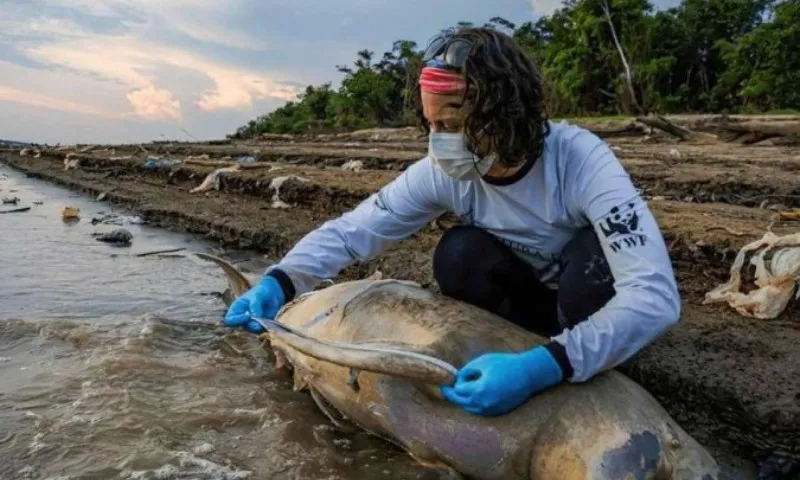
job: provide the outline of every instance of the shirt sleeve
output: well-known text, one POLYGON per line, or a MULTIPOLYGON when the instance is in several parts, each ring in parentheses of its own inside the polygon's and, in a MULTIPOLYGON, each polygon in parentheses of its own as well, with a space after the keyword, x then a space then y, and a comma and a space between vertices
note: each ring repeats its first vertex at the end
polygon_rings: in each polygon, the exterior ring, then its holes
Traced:
POLYGON ((551 340, 562 344, 573 370, 572 382, 585 381, 600 372, 617 366, 631 357, 677 322, 680 315, 680 298, 668 251, 657 223, 648 206, 636 190, 628 174, 607 144, 591 132, 585 131, 571 138, 571 145, 564 150, 568 153, 565 180, 566 196, 569 200, 571 213, 582 217, 593 225, 614 278, 615 296, 603 307, 585 321, 565 330, 551 340))
POLYGON ((278 264, 267 269, 266 274, 275 276, 281 283, 288 299, 311 290, 322 280, 333 278, 343 269, 357 261, 369 260, 382 252, 393 243, 408 237, 446 211, 441 201, 443 189, 447 189, 448 183, 426 157, 413 164, 392 181, 362 202, 357 207, 335 219, 328 221, 301 239, 284 257, 278 264))

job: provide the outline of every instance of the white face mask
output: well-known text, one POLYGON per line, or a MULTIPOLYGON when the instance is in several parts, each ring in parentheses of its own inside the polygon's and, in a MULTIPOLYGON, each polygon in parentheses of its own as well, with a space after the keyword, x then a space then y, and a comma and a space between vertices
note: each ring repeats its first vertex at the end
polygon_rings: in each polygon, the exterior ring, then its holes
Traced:
POLYGON ((431 133, 429 137, 429 155, 436 165, 446 174, 458 180, 477 180, 488 172, 494 161, 494 156, 482 159, 474 155, 466 148, 464 135, 460 133, 443 133, 431 133))

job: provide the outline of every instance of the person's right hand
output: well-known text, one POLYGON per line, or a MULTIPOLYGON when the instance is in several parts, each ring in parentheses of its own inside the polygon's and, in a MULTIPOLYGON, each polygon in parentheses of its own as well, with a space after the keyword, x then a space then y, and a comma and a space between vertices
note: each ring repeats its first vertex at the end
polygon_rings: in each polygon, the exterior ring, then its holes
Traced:
POLYGON ((285 295, 279 283, 274 277, 266 276, 260 282, 234 301, 226 313, 224 320, 225 325, 231 327, 240 327, 251 333, 259 334, 264 332, 264 328, 257 322, 251 319, 255 317, 273 319, 285 302, 285 295))

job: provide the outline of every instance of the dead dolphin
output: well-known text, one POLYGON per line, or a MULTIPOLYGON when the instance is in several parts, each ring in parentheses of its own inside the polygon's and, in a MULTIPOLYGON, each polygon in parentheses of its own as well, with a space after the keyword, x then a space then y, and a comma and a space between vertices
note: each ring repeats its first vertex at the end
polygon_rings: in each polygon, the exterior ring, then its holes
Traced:
MULTIPOLYGON (((720 480, 720 468, 708 452, 682 428, 644 388, 616 370, 605 372, 582 384, 563 384, 537 395, 507 415, 492 417, 476 417, 443 400, 430 376, 396 375, 398 350, 459 367, 479 355, 493 351, 522 351, 547 340, 474 306, 433 293, 411 282, 392 280, 363 280, 345 282, 303 295, 283 307, 264 335, 273 351, 293 369, 296 388, 308 388, 322 410, 334 421, 346 418, 359 427, 401 447, 420 463, 477 479, 598 480, 720 480), (380 352, 362 368, 355 362, 336 363, 349 347, 368 345, 377 353, 385 348, 386 369, 382 372, 380 352), (281 326, 302 334, 305 344, 297 345, 295 337, 280 334, 281 326)), ((231 264, 211 255, 199 255, 221 266, 227 277, 233 299, 250 288, 251 281, 231 264)))

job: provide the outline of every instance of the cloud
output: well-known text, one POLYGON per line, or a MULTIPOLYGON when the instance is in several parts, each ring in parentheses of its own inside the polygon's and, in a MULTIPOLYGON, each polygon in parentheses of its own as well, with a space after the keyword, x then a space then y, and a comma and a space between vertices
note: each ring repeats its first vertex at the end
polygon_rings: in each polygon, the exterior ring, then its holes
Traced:
POLYGON ((93 0, 44 0, 42 3, 49 6, 74 8, 97 17, 115 17, 119 13, 118 8, 132 3, 125 0, 105 0, 101 1, 93 0))
POLYGON ((70 113, 75 113, 117 120, 121 117, 117 114, 93 107, 89 105, 74 102, 53 97, 38 93, 18 89, 6 86, 0 85, 0 103, 2 101, 22 104, 34 107, 43 108, 70 113))
POLYGON ((465 4, 456 0, 442 0, 441 7, 420 18, 415 12, 425 8, 423 0, 411 0, 407 3, 385 0, 347 0, 343 2, 322 2, 318 0, 166 0, 0 0, 0 83, 4 91, 0 100, 0 132, 33 140, 45 138, 63 141, 129 141, 177 135, 184 139, 183 128, 199 138, 217 138, 292 99, 309 84, 332 82, 335 87, 341 76, 335 66, 352 63, 358 49, 374 49, 378 58, 398 37, 426 41, 433 32, 458 20, 481 22, 497 14, 515 21, 531 15, 531 3, 514 0, 465 4))
POLYGON ((23 20, 12 16, 3 16, 0 20, 0 29, 4 35, 11 37, 52 37, 66 38, 85 37, 91 36, 91 32, 69 19, 59 18, 52 18, 41 16, 27 18, 23 20))
POLYGON ((196 40, 227 47, 249 50, 263 50, 267 48, 267 44, 261 40, 235 30, 222 28, 215 24, 193 22, 187 21, 181 18, 172 18, 169 23, 173 29, 196 40))
POLYGON ((284 100, 296 100, 297 93, 294 87, 282 85, 253 76, 243 75, 239 72, 217 71, 213 76, 216 88, 205 92, 197 102, 197 106, 205 111, 212 111, 225 108, 236 109, 252 108, 254 99, 266 99, 270 98, 284 100))
POLYGON ((296 92, 295 88, 275 80, 270 72, 240 68, 211 59, 190 51, 145 41, 131 35, 103 38, 101 42, 96 38, 47 43, 30 47, 26 52, 31 58, 52 66, 66 68, 78 72, 88 73, 118 82, 132 89, 140 90, 155 87, 157 69, 165 66, 176 67, 203 74, 213 82, 214 88, 197 93, 196 105, 206 111, 229 108, 236 109, 251 109, 254 100, 271 98, 283 100, 295 99, 296 92))
POLYGON ((159 89, 151 85, 142 89, 130 91, 127 95, 127 99, 134 108, 135 113, 142 118, 154 120, 170 120, 181 121, 181 111, 179 101, 175 100, 171 92, 164 89, 159 89))
POLYGON ((194 95, 193 103, 206 112, 224 109, 253 109, 254 101, 271 99, 294 100, 296 92, 273 72, 251 67, 239 67, 216 59, 229 57, 212 50, 188 47, 185 42, 192 41, 250 52, 266 49, 266 42, 225 24, 236 25, 230 16, 250 0, 231 0, 222 4, 205 0, 104 0, 35 0, 15 6, 12 0, 12 5, 0 8, 0 40, 4 36, 16 38, 12 47, 24 56, 53 70, 69 71, 125 86, 125 98, 135 98, 134 113, 152 116, 154 111, 162 118, 180 118, 180 107, 174 108, 171 99, 161 98, 163 108, 152 110, 155 91, 160 95, 169 93, 157 79, 165 68, 175 67, 197 73, 209 79, 214 86, 198 85, 185 89, 194 95), (110 28, 116 34, 101 33, 110 28))
POLYGON ((231 10, 235 10, 245 4, 244 0, 229 0, 225 2, 212 2, 204 0, 84 0, 40 0, 50 5, 73 8, 96 17, 125 19, 134 11, 143 23, 151 26, 155 24, 165 26, 170 30, 182 34, 199 41, 234 48, 249 50, 260 50, 265 48, 264 42, 258 38, 234 28, 227 28, 221 25, 231 10))
POLYGON ((539 15, 550 15, 559 9, 563 7, 563 0, 530 0, 531 6, 535 13, 539 15))

